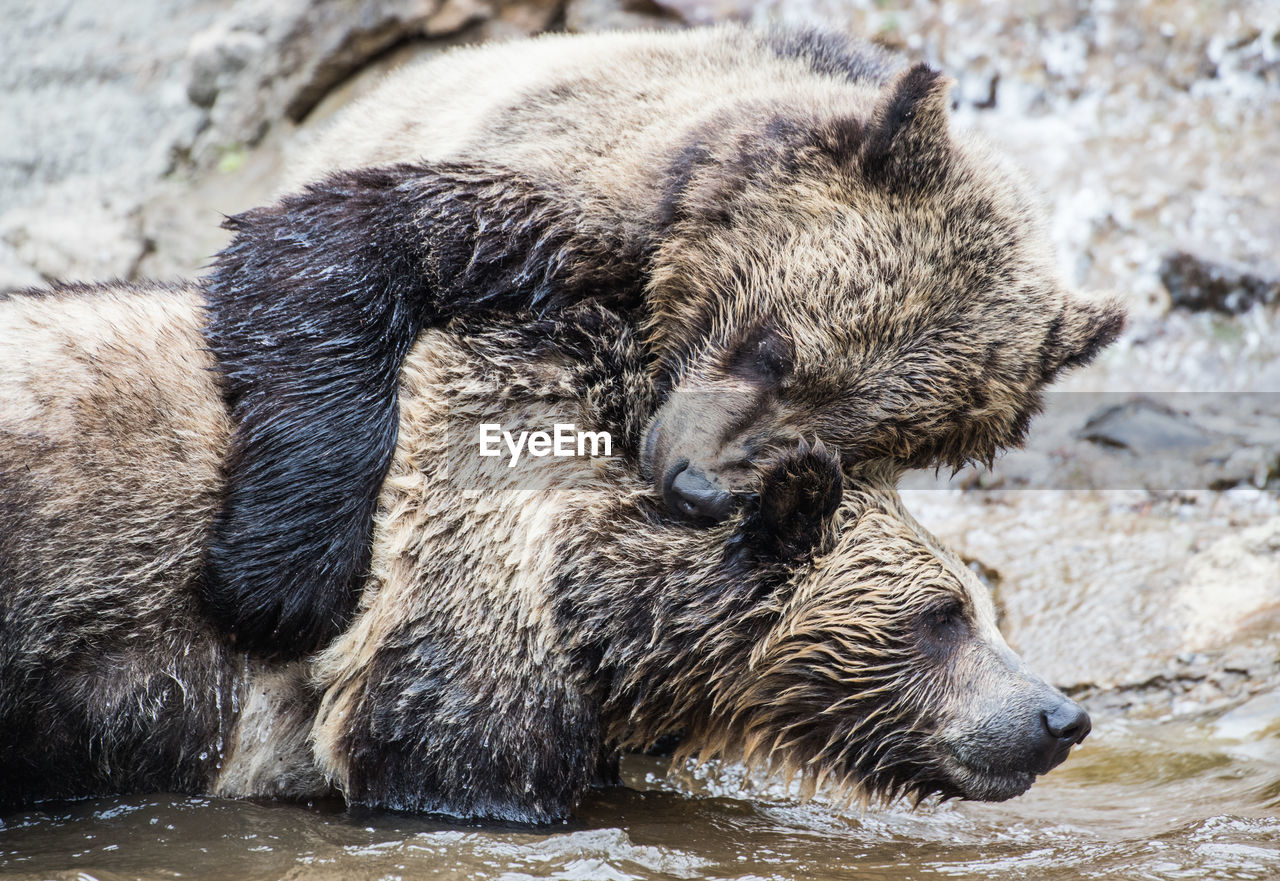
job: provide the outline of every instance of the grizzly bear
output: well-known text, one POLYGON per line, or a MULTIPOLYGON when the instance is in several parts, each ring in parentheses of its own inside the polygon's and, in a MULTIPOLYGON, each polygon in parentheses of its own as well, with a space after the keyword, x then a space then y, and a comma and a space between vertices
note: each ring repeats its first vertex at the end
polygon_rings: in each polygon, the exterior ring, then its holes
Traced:
POLYGON ((670 514, 705 526, 721 522, 750 497, 758 459, 779 445, 817 434, 840 453, 844 467, 959 465, 1021 442, 1044 385, 1064 368, 1085 362, 1119 332, 1123 317, 1114 303, 1092 304, 1072 294, 1058 273, 1037 199, 1017 171, 973 135, 949 129, 948 80, 923 65, 910 66, 866 44, 831 35, 724 27, 683 32, 558 36, 452 52, 396 74, 325 134, 294 175, 309 184, 271 206, 231 220, 236 235, 209 275, 208 345, 217 354, 234 420, 226 503, 216 517, 205 589, 210 606, 239 644, 286 656, 323 645, 347 620, 362 582, 374 507, 396 444, 399 367, 420 331, 460 316, 478 320, 531 310, 543 316, 582 302, 597 302, 623 315, 642 337, 655 396, 640 465, 670 514))
POLYGON ((323 652, 290 660, 251 653, 205 618, 200 595, 211 531, 225 494, 232 420, 200 330, 202 294, 198 287, 67 287, 0 301, 0 803, 143 790, 302 798, 338 791, 350 803, 536 823, 567 817, 589 785, 612 782, 619 751, 680 731, 686 752, 737 757, 851 793, 1005 799, 1021 793, 1089 732, 1084 710, 1028 672, 996 631, 991 601, 970 571, 905 513, 892 486, 900 467, 883 459, 850 467, 820 442, 798 441, 759 457, 753 495, 727 520, 704 529, 669 518, 639 469, 647 397, 656 394, 634 326, 595 304, 428 330, 408 353, 399 380, 398 433, 391 467, 379 490, 371 557, 356 615, 323 652), (526 469, 479 455, 475 428, 552 426, 563 422, 612 433, 613 455, 528 458, 526 469))

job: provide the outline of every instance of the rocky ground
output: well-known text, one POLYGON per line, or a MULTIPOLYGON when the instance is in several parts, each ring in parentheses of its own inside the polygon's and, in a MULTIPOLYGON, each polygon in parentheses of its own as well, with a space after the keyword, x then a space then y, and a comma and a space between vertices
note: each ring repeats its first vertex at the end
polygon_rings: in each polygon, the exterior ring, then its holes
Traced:
POLYGON ((167 277, 196 274, 225 240, 219 219, 271 198, 284 164, 323 122, 390 68, 456 44, 556 29, 675 27, 721 20, 818 22, 869 36, 939 66, 955 77, 958 123, 982 130, 1021 161, 1047 196, 1064 272, 1083 289, 1114 291, 1130 305, 1134 317, 1123 341, 1053 394, 1031 449, 1004 458, 993 472, 914 480, 909 500, 920 518, 965 555, 997 591, 1007 632, 1031 663, 1102 710, 1181 715, 1230 710, 1228 724, 1267 726, 1280 716, 1280 500, 1280 7, 1272 2, 997 0, 952 2, 835 0, 285 0, 268 6, 247 0, 10 0, 0 15, 0 291, 50 280, 167 277))

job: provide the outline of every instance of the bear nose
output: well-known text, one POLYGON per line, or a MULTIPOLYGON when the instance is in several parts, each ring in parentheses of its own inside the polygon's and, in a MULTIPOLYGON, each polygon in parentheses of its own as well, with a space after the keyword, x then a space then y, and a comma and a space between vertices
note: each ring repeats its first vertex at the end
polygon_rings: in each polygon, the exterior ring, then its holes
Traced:
POLYGON ((664 503, 669 511, 687 520, 702 524, 718 523, 728 518, 734 509, 734 497, 728 492, 712 483, 702 471, 689 467, 687 463, 682 463, 672 469, 665 483, 664 503))
POLYGON ((1055 746, 1071 746, 1081 743, 1091 731, 1091 720, 1088 714, 1081 706, 1070 700, 1063 700, 1052 709, 1042 712, 1042 720, 1046 734, 1057 742, 1055 746))
POLYGON ((1046 773, 1063 762, 1069 754, 1072 747, 1084 740, 1091 730, 1091 719, 1083 708, 1069 699, 1063 698, 1050 707, 1043 708, 1040 713, 1041 726, 1036 773, 1046 773))

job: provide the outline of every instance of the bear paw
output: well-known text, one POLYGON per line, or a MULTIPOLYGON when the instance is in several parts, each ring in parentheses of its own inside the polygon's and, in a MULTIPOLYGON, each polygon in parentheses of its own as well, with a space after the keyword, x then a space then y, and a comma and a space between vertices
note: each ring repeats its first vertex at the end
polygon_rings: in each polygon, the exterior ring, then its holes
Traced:
POLYGON ((741 529, 742 547, 760 562, 789 563, 808 557, 822 544, 829 524, 842 499, 843 477, 839 458, 817 438, 811 445, 802 438, 794 448, 777 450, 763 457, 759 464, 760 485, 757 493, 748 499, 741 529))

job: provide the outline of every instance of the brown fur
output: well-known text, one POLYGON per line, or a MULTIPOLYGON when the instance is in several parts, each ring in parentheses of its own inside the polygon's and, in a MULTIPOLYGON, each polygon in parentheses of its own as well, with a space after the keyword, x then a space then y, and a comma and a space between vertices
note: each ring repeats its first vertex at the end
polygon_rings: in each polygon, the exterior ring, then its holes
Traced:
POLYGON ((1042 714, 1070 703, 1022 669, 995 629, 990 599, 970 572, 908 516, 891 487, 897 471, 878 466, 854 472, 846 489, 832 454, 820 445, 773 452, 761 469, 757 501, 730 521, 702 531, 665 520, 637 470, 643 413, 652 390, 631 328, 593 307, 551 323, 522 318, 506 326, 432 331, 414 348, 401 379, 400 440, 379 503, 371 571, 357 617, 327 650, 294 662, 254 660, 209 628, 198 606, 201 566, 227 448, 227 417, 197 333, 199 296, 190 289, 73 287, 0 301, 0 512, 0 763, 8 780, 0 802, 145 789, 304 798, 335 788, 353 803, 540 822, 567 816, 588 784, 610 781, 618 750, 682 730, 686 751, 739 756, 851 792, 1007 798, 1061 759, 1081 732, 1043 752, 1042 714), (530 469, 490 468, 467 439, 479 421, 540 426, 566 420, 614 431, 622 450, 613 459, 545 459, 530 469))
POLYGON ((881 461, 897 467, 965 464, 1021 442, 1044 387, 1064 368, 1086 361, 1118 333, 1124 319, 1116 303, 1087 301, 1070 291, 1057 271, 1038 201, 1021 174, 974 135, 951 130, 947 78, 839 35, 721 27, 684 32, 559 36, 456 51, 393 75, 376 93, 346 113, 298 165, 295 193, 233 221, 238 234, 210 276, 209 342, 227 379, 235 420, 228 503, 215 528, 207 595, 225 626, 259 651, 287 653, 324 644, 354 607, 376 492, 392 456, 396 374, 417 333, 463 315, 478 320, 603 302, 640 331, 655 390, 640 466, 671 514, 703 525, 722 521, 750 496, 759 463, 773 449, 817 436, 837 452, 849 473, 881 461), (295 474, 305 466, 313 476, 301 490, 295 474))
POLYGON ((949 127, 948 79, 835 35, 772 33, 722 27, 674 34, 619 33, 588 38, 555 36, 495 47, 459 50, 396 74, 324 133, 292 175, 296 185, 335 170, 403 161, 458 162, 520 170, 580 209, 587 228, 628 229, 655 239, 646 270, 645 327, 659 366, 675 391, 654 423, 659 436, 650 465, 659 479, 669 457, 696 459, 731 483, 751 480, 751 457, 779 441, 817 433, 853 463, 884 457, 921 464, 986 460, 1003 447, 1020 443, 1042 387, 1061 369, 1087 359, 1119 331, 1122 316, 1116 303, 1091 304, 1071 294, 1056 267, 1039 200, 1020 172, 976 136, 949 127), (743 378, 742 361, 762 331, 775 334, 787 355, 782 377, 743 378), (704 411, 709 396, 733 399, 725 411, 760 413, 746 427, 704 411))

